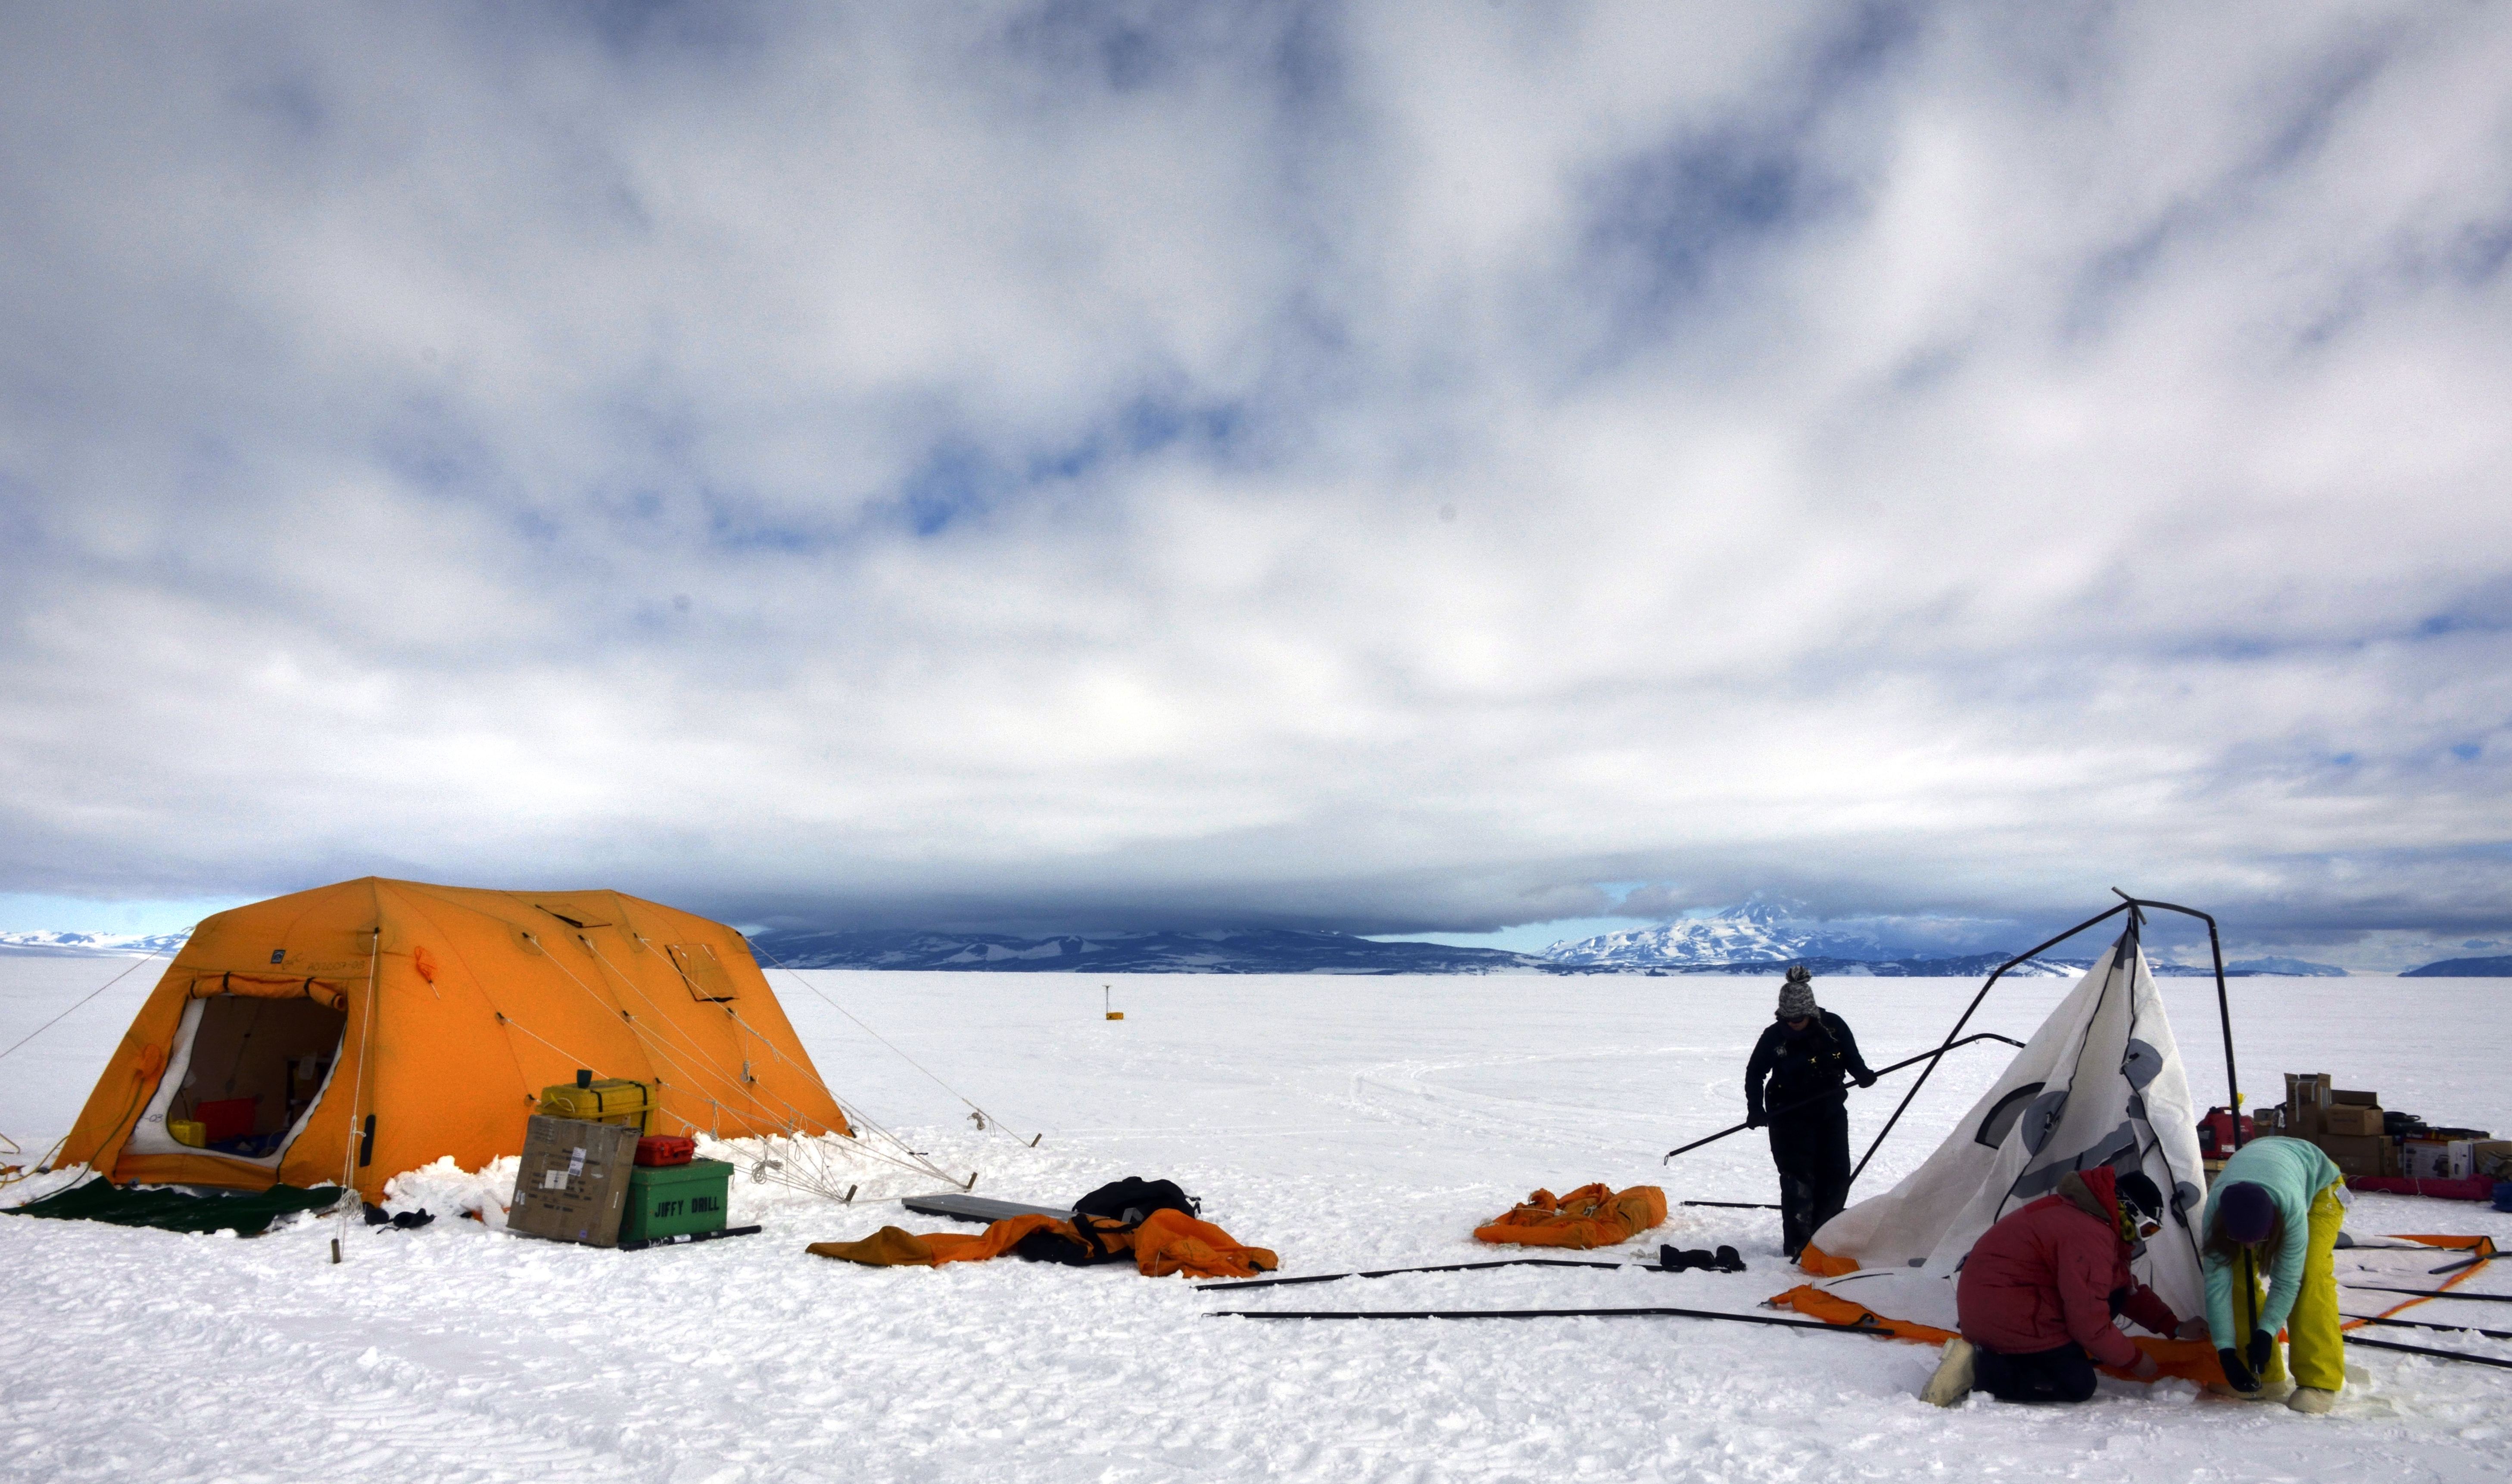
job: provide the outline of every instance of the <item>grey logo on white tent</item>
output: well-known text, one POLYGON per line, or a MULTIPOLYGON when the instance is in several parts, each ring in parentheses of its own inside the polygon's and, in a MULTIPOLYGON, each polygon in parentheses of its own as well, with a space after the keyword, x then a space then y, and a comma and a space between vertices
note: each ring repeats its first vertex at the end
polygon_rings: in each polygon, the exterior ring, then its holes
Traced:
POLYGON ((2070 1089, 2061 1088, 2046 1093, 2032 1102, 2021 1119, 2021 1137, 2028 1153, 2038 1155, 2061 1118, 2070 1089))
POLYGON ((2110 1165, 2123 1170, 2136 1169, 2139 1165, 2139 1142, 2133 1123, 2125 1120, 2092 1148, 2070 1159, 2061 1159, 2026 1173, 2018 1180, 2010 1192, 2011 1198, 2029 1199, 2051 1191, 2067 1173, 2110 1165))
POLYGON ((1999 1098, 1983 1117, 1975 1135, 1975 1143, 1993 1150, 2001 1147, 2023 1112, 2027 1103, 2040 1093, 2046 1084, 2042 1082, 2029 1082, 2021 1085, 1999 1098))

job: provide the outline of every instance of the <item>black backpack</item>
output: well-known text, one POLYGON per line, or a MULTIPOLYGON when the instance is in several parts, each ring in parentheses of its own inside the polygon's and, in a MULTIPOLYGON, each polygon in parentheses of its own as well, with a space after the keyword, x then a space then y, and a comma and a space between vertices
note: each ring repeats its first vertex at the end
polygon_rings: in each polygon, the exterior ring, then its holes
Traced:
POLYGON ((1166 1209, 1196 1216, 1200 1204, 1172 1181, 1129 1177, 1090 1191, 1074 1204, 1072 1218, 1073 1236, 1053 1228, 1042 1228, 1026 1235, 1010 1249, 1019 1258, 1070 1266, 1088 1266, 1129 1258, 1131 1254, 1100 1240, 1101 1233, 1130 1232, 1155 1211, 1166 1209))
POLYGON ((1199 1203, 1172 1181, 1128 1177, 1092 1191, 1074 1203, 1073 1216, 1110 1218, 1126 1230, 1133 1229, 1156 1210, 1175 1210, 1192 1217, 1199 1214, 1199 1203))

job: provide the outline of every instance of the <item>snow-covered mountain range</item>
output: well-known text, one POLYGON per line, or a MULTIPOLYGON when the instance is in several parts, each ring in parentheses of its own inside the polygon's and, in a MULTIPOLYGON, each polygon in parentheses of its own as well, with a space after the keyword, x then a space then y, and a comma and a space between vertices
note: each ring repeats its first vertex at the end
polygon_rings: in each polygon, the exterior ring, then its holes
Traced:
MULTIPOLYGON (((752 938, 762 966, 1043 972, 1342 973, 1768 974, 1786 964, 1803 962, 1819 976, 1981 977, 2006 959, 2005 952, 1926 957, 1897 955, 1869 933, 1833 929, 1810 918, 1805 903, 1758 893, 1747 902, 1711 917, 1555 943, 1539 955, 1418 942, 1386 942, 1337 933, 1277 929, 1026 937, 985 932, 770 930, 752 938)), ((113 956, 175 953, 187 934, 127 935, 46 931, 0 933, 0 953, 113 956)), ((2332 975, 2344 970, 2289 958, 2261 958, 2227 964, 2232 974, 2332 975)), ((2081 974, 2091 959, 2051 957, 2021 963, 2008 973, 2037 976, 2081 974)), ((2156 962, 2158 975, 2205 974, 2211 969, 2156 962)))
POLYGON ((142 935, 119 935, 58 931, 0 932, 0 952, 92 955, 141 955, 176 952, 188 939, 188 933, 142 935))
POLYGON ((1874 962, 1898 957, 1869 935, 1829 931, 1804 921, 1805 903, 1757 894, 1743 904, 1707 918, 1674 921, 1647 928, 1619 931, 1582 940, 1554 942, 1544 951, 1543 957, 1560 964, 1643 968, 1676 968, 1793 962, 1814 957, 1874 962))
POLYGON ((800 968, 858 968, 1051 972, 1343 973, 1347 974, 1542 972, 1554 967, 1539 957, 1511 952, 1426 943, 1388 943, 1337 933, 1258 929, 1200 933, 1141 933, 1087 937, 1071 935, 1035 939, 997 934, 918 931, 762 932, 751 939, 759 962, 800 968))

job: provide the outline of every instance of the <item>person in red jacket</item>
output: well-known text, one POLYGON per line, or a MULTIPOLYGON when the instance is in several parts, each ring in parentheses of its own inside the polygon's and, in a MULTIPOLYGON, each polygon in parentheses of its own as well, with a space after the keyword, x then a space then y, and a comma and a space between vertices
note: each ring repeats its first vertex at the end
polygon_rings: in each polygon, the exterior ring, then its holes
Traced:
POLYGON ((2116 1325, 2120 1313, 2160 1337, 2202 1326, 2203 1320, 2184 1321, 2131 1272, 2130 1260, 2161 1220, 2162 1198, 2152 1180, 2140 1173, 2100 1168, 2063 1175, 2055 1192, 2014 1211, 1982 1234, 1963 1264, 1956 1294, 1961 1338, 1950 1343, 1923 1396, 1938 1405, 1951 1405, 1976 1386, 2008 1401, 2084 1401, 2094 1394, 2097 1363, 2126 1369, 2142 1382, 2156 1379, 2158 1368, 2116 1325))

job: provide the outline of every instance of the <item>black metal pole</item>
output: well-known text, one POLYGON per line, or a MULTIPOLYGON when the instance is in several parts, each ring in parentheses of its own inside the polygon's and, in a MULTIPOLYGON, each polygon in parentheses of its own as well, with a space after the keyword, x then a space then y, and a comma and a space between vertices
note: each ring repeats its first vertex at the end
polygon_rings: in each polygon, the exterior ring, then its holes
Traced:
POLYGON ((1639 1308, 1481 1310, 1347 1310, 1323 1311, 1243 1310, 1205 1311, 1204 1317, 1236 1317, 1265 1320, 1421 1320, 1523 1319, 1579 1317, 1679 1317, 1824 1331, 1837 1334, 1895 1339, 1902 1338, 1889 1326, 1844 1326, 1819 1320, 1661 1307, 1639 1308))
MULTIPOLYGON (((2124 901, 2121 906, 2110 909, 2008 960, 1993 970, 1948 1035, 1944 1049, 1949 1049, 1994 985, 2008 970, 2089 928, 2130 908, 2124 901)), ((1891 1132, 1935 1069, 1933 1063, 1912 1085, 1853 1171, 1848 1184, 1853 1187, 1884 1140, 1891 1132)))
POLYGON ((2234 1149, 2241 1147, 2241 1102, 2229 1015, 2229 1001, 2217 919, 2207 913, 2171 903, 2130 898, 2114 889, 2124 900, 2138 906, 2172 911, 2198 918, 2207 923, 2219 1009, 2219 1017, 2227 1074, 2228 1107, 2232 1114, 2232 1139, 2234 1149))
MULTIPOLYGON (((1873 1072, 1879 1077, 1923 1061, 1932 1061, 1963 1045, 1985 1039, 1998 1041, 2021 1048, 2024 1043, 1995 1033, 1979 1033, 1908 1058, 1873 1072)), ((1754 1125, 1747 1122, 1737 1124, 1669 1152, 1662 1159, 1662 1163, 1677 1155, 1744 1131, 1754 1125)), ((1766 1120, 1827 1101, 1829 1094, 1820 1094, 1764 1113, 1766 1120)), ((1701 1202, 1684 1202, 1688 1204, 1705 1204, 1701 1202)))
POLYGON ((2466 1362, 2512 1370, 2512 1360, 2470 1354, 2426 1347, 2408 1345, 2353 1336, 2346 1344, 2422 1355, 2434 1358, 2466 1362))

